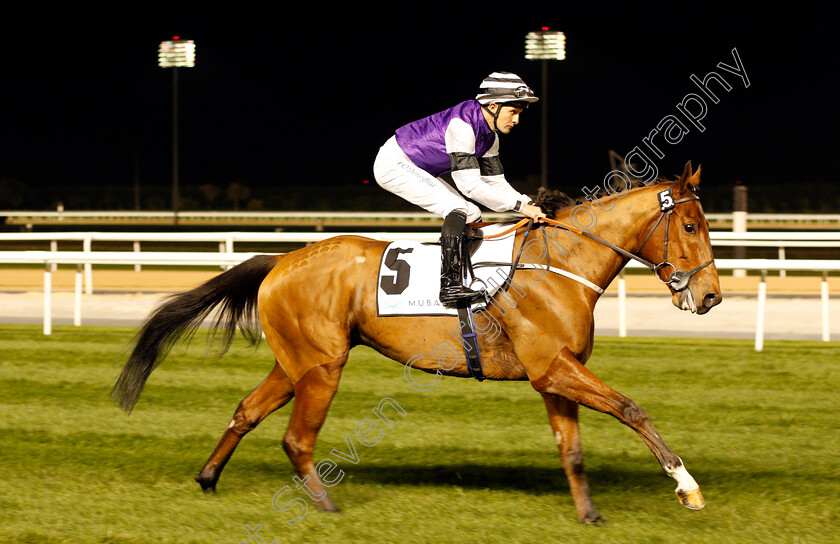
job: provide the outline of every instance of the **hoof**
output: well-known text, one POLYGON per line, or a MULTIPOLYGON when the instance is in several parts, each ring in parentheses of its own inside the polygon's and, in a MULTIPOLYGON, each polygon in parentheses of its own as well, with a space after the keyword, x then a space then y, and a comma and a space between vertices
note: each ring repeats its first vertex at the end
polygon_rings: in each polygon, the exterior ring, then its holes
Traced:
POLYGON ((680 503, 683 507, 694 510, 702 510, 705 506, 705 501, 699 489, 691 491, 687 491, 677 490, 676 493, 680 503))
POLYGON ((590 526, 604 526, 606 523, 597 512, 593 514, 588 515, 580 520, 582 524, 590 526))
POLYGON ((341 511, 333 502, 328 496, 316 502, 315 503, 317 509, 322 512, 335 513, 341 513, 341 511))
POLYGON ((216 490, 214 481, 210 481, 202 478, 199 476, 193 479, 201 486, 202 490, 205 494, 215 494, 216 490))

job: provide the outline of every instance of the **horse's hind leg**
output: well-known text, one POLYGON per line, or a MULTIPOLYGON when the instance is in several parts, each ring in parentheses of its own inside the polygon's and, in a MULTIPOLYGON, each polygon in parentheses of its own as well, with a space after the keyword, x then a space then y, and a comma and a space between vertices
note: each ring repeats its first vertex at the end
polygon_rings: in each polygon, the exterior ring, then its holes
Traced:
POLYGON ((578 404, 556 395, 544 394, 544 399, 548 413, 549 422, 554 432, 564 470, 567 477, 579 520, 585 523, 595 524, 600 522, 601 518, 591 498, 588 481, 584 471, 582 447, 578 422, 578 404))
POLYGON ((650 449, 666 472, 678 482, 676 492, 682 505, 691 509, 703 509, 705 503, 698 485, 685 468, 680 458, 669 449, 651 423, 646 413, 638 404, 609 387, 578 361, 568 349, 564 349, 556 356, 543 376, 530 382, 538 392, 559 395, 577 403, 613 416, 636 432, 650 449))
POLYGON ((241 401, 233 417, 215 449, 199 474, 195 478, 205 492, 215 491, 216 484, 223 469, 242 437, 257 426, 266 417, 275 410, 289 402, 294 394, 294 388, 282 367, 275 360, 275 366, 266 378, 246 397, 241 401))
POLYGON ((305 486, 306 492, 320 511, 335 512, 339 511, 329 496, 317 473, 313 458, 317 435, 325 420, 332 400, 337 390, 343 366, 346 362, 348 353, 331 363, 311 368, 295 385, 295 400, 288 428, 282 445, 302 481, 298 484, 305 486))

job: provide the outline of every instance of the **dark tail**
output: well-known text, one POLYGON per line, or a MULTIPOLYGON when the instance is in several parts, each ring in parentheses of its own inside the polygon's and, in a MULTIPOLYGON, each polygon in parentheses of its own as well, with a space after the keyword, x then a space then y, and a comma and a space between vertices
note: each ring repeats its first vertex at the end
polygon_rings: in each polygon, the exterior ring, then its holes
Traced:
POLYGON ((222 354, 229 348, 238 327, 253 346, 261 339, 261 330, 257 308, 257 297, 261 283, 278 262, 279 257, 274 255, 258 255, 217 276, 198 287, 186 292, 169 296, 150 314, 137 336, 135 346, 110 394, 129 414, 135 405, 150 374, 163 360, 171 348, 181 340, 188 340, 214 308, 220 307, 212 331, 222 333, 222 354))

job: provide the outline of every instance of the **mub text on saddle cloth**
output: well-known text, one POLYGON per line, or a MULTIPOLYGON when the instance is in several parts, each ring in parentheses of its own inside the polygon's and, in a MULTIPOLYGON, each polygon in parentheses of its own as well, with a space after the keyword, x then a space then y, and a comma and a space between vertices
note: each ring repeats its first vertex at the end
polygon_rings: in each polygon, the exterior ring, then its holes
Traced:
MULTIPOLYGON (((388 245, 384 251, 377 280, 377 308, 379 316, 459 315, 457 309, 444 307, 439 301, 441 249, 439 245, 413 241, 397 240, 388 245)), ((510 272, 516 231, 493 238, 485 238, 509 228, 504 224, 491 224, 480 229, 485 237, 471 258, 476 279, 468 275, 466 283, 476 290, 484 289, 490 297, 503 285, 510 272)), ((475 311, 485 308, 485 302, 478 302, 471 307, 475 311)))

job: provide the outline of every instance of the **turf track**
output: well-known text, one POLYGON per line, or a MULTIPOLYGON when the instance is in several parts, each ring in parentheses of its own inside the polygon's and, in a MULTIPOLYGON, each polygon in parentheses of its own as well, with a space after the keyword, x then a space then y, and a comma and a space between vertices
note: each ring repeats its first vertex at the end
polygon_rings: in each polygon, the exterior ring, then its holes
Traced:
POLYGON ((406 412, 374 447, 356 444, 359 461, 356 465, 335 458, 346 476, 331 491, 343 514, 330 516, 311 509, 294 527, 285 523, 297 510, 280 513, 272 508, 272 497, 285 486, 291 486, 278 505, 306 496, 294 488, 293 473, 280 445, 290 406, 274 414, 244 440, 223 474, 216 496, 204 496, 192 479, 211 452, 237 404, 269 371, 273 358, 264 344, 253 350, 238 342, 224 358, 208 357, 201 332, 187 349, 178 349, 153 375, 132 416, 122 413, 108 395, 134 331, 127 329, 58 327, 49 338, 37 327, 0 325, 0 543, 251 543, 243 526, 263 525, 259 533, 266 542, 533 542, 595 543, 602 542, 837 542, 840 537, 840 436, 837 431, 840 350, 837 343, 767 342, 764 353, 754 352, 750 341, 598 338, 590 369, 643 406, 670 447, 681 456, 701 487, 709 505, 697 513, 679 507, 673 484, 633 432, 609 417, 584 409, 581 414, 585 459, 595 502, 607 522, 602 528, 578 524, 541 400, 527 383, 490 383, 445 378, 429 391, 421 392, 407 384, 401 367, 364 348, 355 349, 319 441, 316 459, 327 458, 333 448, 347 450, 344 440, 385 396, 396 401, 406 412))

